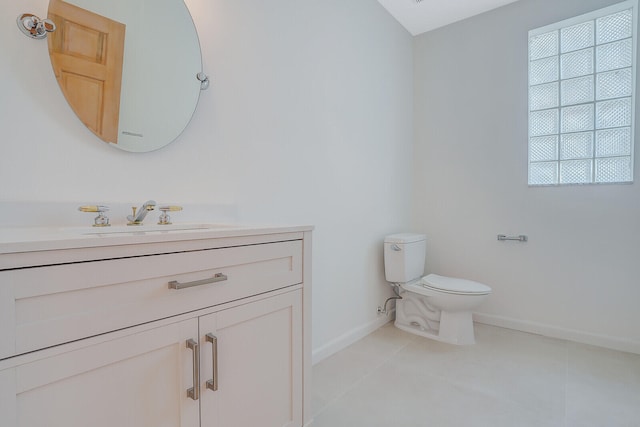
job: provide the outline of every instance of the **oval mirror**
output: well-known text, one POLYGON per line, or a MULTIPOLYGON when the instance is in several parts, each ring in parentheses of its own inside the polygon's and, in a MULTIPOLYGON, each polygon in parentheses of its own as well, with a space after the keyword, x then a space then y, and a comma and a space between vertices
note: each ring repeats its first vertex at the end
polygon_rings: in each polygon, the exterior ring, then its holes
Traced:
POLYGON ((132 152, 145 152, 158 149, 175 140, 188 124, 195 110, 202 84, 197 77, 202 70, 201 51, 194 23, 183 0, 49 0, 48 18, 55 22, 57 29, 47 37, 51 62, 58 83, 69 104, 80 120, 98 137, 118 148, 132 152))

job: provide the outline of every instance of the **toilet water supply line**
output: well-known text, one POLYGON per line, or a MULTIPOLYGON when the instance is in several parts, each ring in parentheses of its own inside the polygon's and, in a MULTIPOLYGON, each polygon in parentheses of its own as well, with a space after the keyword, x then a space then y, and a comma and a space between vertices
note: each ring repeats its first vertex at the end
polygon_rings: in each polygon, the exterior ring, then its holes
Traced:
POLYGON ((391 285, 393 289, 396 296, 388 298, 385 302, 383 307, 379 306, 377 310, 379 315, 380 314, 385 314, 385 316, 389 316, 389 312, 387 310, 387 305, 389 301, 394 300, 403 299, 401 295, 400 297, 399 290, 399 284, 395 283, 391 283, 391 285))

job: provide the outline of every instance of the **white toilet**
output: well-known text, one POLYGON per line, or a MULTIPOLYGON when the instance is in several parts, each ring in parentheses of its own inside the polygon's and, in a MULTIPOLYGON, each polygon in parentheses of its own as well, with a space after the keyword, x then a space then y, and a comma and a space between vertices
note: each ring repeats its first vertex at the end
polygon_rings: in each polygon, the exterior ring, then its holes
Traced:
POLYGON ((405 331, 444 342, 461 345, 475 344, 472 314, 472 310, 482 302, 491 292, 491 287, 473 281, 430 274, 423 278, 426 252, 426 236, 422 234, 402 233, 386 236, 384 244, 384 256, 386 280, 396 287, 401 298, 396 301, 396 315, 395 326, 405 331))

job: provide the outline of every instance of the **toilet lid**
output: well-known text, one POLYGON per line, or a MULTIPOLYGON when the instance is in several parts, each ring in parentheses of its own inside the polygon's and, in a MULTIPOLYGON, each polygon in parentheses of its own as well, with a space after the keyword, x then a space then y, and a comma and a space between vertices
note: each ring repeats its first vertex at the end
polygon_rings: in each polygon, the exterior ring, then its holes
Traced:
POLYGON ((489 286, 476 282, 468 280, 456 278, 447 277, 434 274, 429 274, 421 279, 422 286, 444 292, 463 294, 487 294, 491 293, 491 289, 489 286))

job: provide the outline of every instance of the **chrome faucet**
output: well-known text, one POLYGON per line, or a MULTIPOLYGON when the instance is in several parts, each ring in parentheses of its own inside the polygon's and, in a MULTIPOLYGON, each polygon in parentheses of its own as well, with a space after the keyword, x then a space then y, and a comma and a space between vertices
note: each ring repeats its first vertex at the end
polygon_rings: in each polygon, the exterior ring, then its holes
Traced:
POLYGON ((150 200, 146 201, 138 211, 136 207, 132 207, 133 211, 133 214, 126 217, 128 221, 127 225, 142 225, 142 222, 146 216, 148 212, 154 210, 156 205, 156 201, 150 200))

